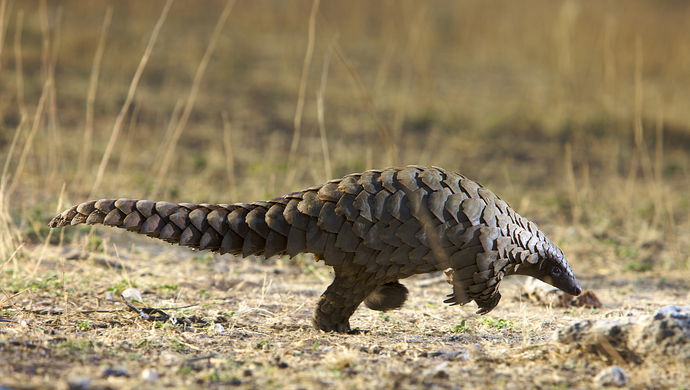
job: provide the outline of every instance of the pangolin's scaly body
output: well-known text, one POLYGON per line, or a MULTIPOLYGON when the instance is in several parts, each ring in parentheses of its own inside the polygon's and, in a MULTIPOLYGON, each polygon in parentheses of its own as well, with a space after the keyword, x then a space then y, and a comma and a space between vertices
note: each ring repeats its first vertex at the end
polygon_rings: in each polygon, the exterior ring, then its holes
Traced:
POLYGON ((397 281, 412 275, 447 269, 453 269, 453 292, 445 302, 453 304, 464 304, 474 300, 480 308, 479 313, 487 313, 497 305, 500 299, 498 288, 503 276, 521 274, 537 277, 573 295, 580 295, 581 289, 562 252, 533 223, 522 217, 489 190, 459 174, 432 167, 409 166, 353 174, 277 198, 261 202, 221 205, 156 202, 126 199, 89 201, 73 207, 55 217, 50 224, 52 228, 83 223, 114 226, 194 248, 244 256, 312 253, 334 269, 335 279, 319 300, 313 319, 314 326, 325 331, 349 331, 349 317, 363 300, 369 308, 382 311, 401 308, 409 291, 397 281))

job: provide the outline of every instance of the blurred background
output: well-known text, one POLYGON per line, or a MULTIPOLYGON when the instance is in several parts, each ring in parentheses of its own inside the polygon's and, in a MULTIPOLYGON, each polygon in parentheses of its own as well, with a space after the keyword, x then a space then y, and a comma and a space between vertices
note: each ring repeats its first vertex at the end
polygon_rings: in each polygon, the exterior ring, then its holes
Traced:
POLYGON ((566 251, 576 272, 605 275, 621 268, 639 273, 681 270, 687 276, 690 234, 690 3, 679 1, 491 1, 342 1, 338 2, 290 1, 176 1, 0 1, 0 161, 4 166, 1 191, 3 255, 5 259, 22 243, 43 243, 47 237, 47 221, 61 208, 93 198, 146 198, 179 202, 235 203, 271 198, 350 173, 396 165, 435 165, 461 173, 486 185, 541 228, 566 251))

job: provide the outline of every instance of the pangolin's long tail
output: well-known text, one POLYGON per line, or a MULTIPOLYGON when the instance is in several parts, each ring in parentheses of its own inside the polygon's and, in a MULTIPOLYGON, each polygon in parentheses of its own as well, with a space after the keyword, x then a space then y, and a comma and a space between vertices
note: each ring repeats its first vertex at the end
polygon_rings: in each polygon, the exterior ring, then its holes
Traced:
MULTIPOLYGON (((319 237, 325 233, 318 225, 318 219, 300 211, 300 198, 278 198, 267 201, 247 204, 221 205, 157 202, 143 200, 121 199, 106 199, 90 201, 74 206, 55 217, 50 224, 52 228, 81 224, 100 224, 117 227, 192 248, 246 256, 263 254, 267 257, 286 253, 292 255, 307 251, 322 255, 325 245, 316 248, 320 242, 319 237)), ((332 218, 338 217, 333 213, 332 218)))

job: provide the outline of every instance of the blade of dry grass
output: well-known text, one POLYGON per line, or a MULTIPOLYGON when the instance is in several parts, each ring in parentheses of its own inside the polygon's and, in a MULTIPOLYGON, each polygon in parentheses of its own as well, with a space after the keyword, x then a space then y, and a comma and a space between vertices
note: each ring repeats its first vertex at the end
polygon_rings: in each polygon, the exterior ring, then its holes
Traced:
POLYGON ((663 165, 663 141, 664 119, 664 113, 663 100, 661 96, 657 96, 657 113, 655 127, 655 149, 654 176, 656 181, 660 183, 663 179, 662 171, 663 165))
MULTIPOLYGON (((334 49, 339 58, 348 71, 354 83, 360 97, 362 103, 370 116, 376 124, 380 136, 385 146, 386 152, 388 156, 386 165, 390 166, 398 164, 398 146, 392 133, 388 127, 378 114, 377 109, 370 94, 365 82, 359 73, 355 65, 342 49, 338 42, 335 40, 334 49)), ((328 28, 330 37, 335 37, 336 35, 327 19, 324 16, 325 26, 328 28)))
POLYGON ((140 78, 147 63, 156 41, 161 28, 164 23, 173 0, 167 0, 165 5, 151 35, 147 46, 136 71, 134 75, 125 101, 120 112, 116 118, 110 138, 100 164, 95 181, 90 193, 89 198, 94 198, 104 176, 106 167, 113 149, 125 116, 128 111, 133 99, 140 78))
POLYGON ((656 226, 659 222, 660 216, 662 212, 663 204, 660 194, 658 183, 654 178, 652 163, 646 143, 644 140, 644 127, 642 121, 644 96, 643 77, 642 73, 644 57, 643 45, 639 35, 636 38, 635 64, 634 101, 634 110, 633 108, 634 119, 633 123, 634 129, 634 137, 636 152, 639 156, 643 174, 646 184, 655 207, 655 215, 651 225, 656 226))
POLYGON ((422 27, 421 27, 428 9, 428 3, 424 2, 419 2, 420 8, 416 13, 415 17, 410 26, 405 56, 408 60, 404 62, 400 78, 397 100, 393 120, 392 129, 394 138, 397 142, 401 137, 403 125, 405 120, 406 112, 407 100, 412 80, 413 68, 418 44, 420 39, 422 27))
POLYGON ((45 103, 49 95, 53 83, 53 79, 49 77, 44 84, 43 90, 35 113, 31 130, 25 143, 14 175, 11 183, 5 196, 5 201, 9 202, 12 195, 16 189, 23 172, 24 167, 28 154, 32 147, 34 139, 39 128, 43 114, 45 103))
MULTIPOLYGON (((34 276, 39 269, 51 239, 54 229, 50 229, 42 247, 39 255, 37 259, 31 272, 34 276)), ((62 210, 62 206, 66 187, 66 182, 64 182, 61 189, 60 195, 58 199, 57 206, 55 210, 55 214, 57 214, 62 210)))
MULTIPOLYGON (((9 22, 5 20, 5 16, 7 8, 7 0, 2 0, 0 3, 0 58, 2 58, 2 53, 4 45, 4 39, 6 35, 6 30, 9 22)), ((2 64, 0 60, 0 70, 2 64)))
POLYGON ((18 107, 21 117, 29 117, 24 98, 24 88, 23 65, 23 60, 21 40, 22 35, 24 11, 21 9, 17 11, 14 42, 15 66, 17 93, 17 101, 18 107))
POLYGON ((46 0, 39 0, 39 16, 42 39, 41 62, 42 64, 41 73, 44 80, 48 79, 50 77, 49 70, 46 66, 49 62, 50 48, 50 35, 47 6, 46 0))
POLYGON ((657 100, 657 114, 655 128, 655 137, 654 170, 653 177, 656 184, 656 191, 655 208, 658 208, 654 218, 660 218, 660 223, 664 225, 664 230, 668 237, 668 242, 675 261, 675 268, 688 270, 689 264, 684 261, 681 250, 676 227, 675 214, 673 210, 673 203, 668 195, 663 179, 664 151, 663 143, 664 121, 664 107, 662 98, 658 95, 657 100), (656 201, 661 202, 657 207, 656 201))
POLYGON ((690 270, 690 258, 684 259, 681 250, 681 245, 678 238, 676 223, 674 216, 674 208, 673 203, 670 199, 666 199, 665 206, 667 211, 666 214, 666 232, 668 236, 669 245, 675 260, 675 268, 678 269, 690 270))
MULTIPOLYGON (((15 271, 18 270, 18 266, 16 258, 17 258, 17 255, 20 251, 24 245, 25 244, 21 244, 16 247, 12 253, 6 261, 0 265, 0 272, 2 272, 7 265, 8 264, 12 261, 14 262, 15 267, 15 271)), ((13 272, 13 278, 17 278, 17 272, 13 272)))
POLYGON ((288 171, 284 188, 288 192, 296 173, 296 162, 299 143, 301 136, 301 124, 306 94, 306 90, 311 63, 313 56, 315 38, 316 22, 316 15, 319 8, 320 0, 314 0, 312 6, 309 18, 307 47, 303 64, 299 88, 297 106, 293 122, 294 130, 288 160, 288 171))
POLYGON ((333 178, 332 168, 325 125, 324 110, 324 103, 330 59, 333 48, 333 44, 331 42, 325 55, 322 71, 320 88, 317 94, 317 112, 321 144, 326 176, 325 180, 329 180, 333 178))
MULTIPOLYGON (((21 240, 18 236, 18 232, 15 228, 9 213, 8 202, 7 204, 4 190, 0 190, 0 256, 5 256, 9 253, 18 251, 22 244, 20 244, 21 240)), ((15 260, 15 270, 18 268, 15 260)), ((3 177, 3 185, 5 181, 3 177)), ((13 259, 13 256, 9 257, 13 259)))
MULTIPOLYGON (((23 98, 23 73, 21 55, 21 28, 23 17, 23 11, 19 10, 17 17, 17 24, 15 32, 15 37, 14 44, 17 79, 17 103, 20 108, 21 120, 15 131, 13 139, 9 148, 0 181, 0 196, 4 197, 0 202, 0 207, 4 207, 5 191, 6 185, 9 179, 8 172, 11 160, 20 135, 27 120, 28 116, 25 106, 23 112, 21 109, 24 103, 23 98)), ((3 0, 0 4, 0 33, 2 36, 0 39, 0 55, 2 50, 6 28, 8 24, 4 16, 6 9, 6 0, 3 0)))
POLYGON ((24 116, 17 127, 9 149, 7 154, 6 159, 3 170, 0 183, 0 194, 5 194, 5 189, 8 179, 9 181, 8 173, 11 160, 20 135, 24 126, 25 126, 27 118, 24 116))
POLYGON ((86 115, 82 148, 79 159, 78 168, 76 176, 85 180, 84 174, 87 162, 91 153, 93 133, 94 107, 98 85, 101 64, 110 25, 112 20, 113 6, 108 5, 101 28, 99 39, 93 61, 86 102, 86 115))
POLYGON ((150 195, 152 197, 157 196, 169 169, 177 144, 192 111, 199 90, 200 84, 208 64, 217 44, 219 37, 224 25, 232 10, 236 0, 229 0, 222 12, 218 20, 210 39, 209 43, 200 63, 194 78, 190 92, 186 103, 185 108, 172 136, 171 143, 164 158, 150 195))
POLYGON ((61 257, 60 261, 61 265, 61 276, 62 292, 64 305, 64 309, 62 318, 67 324, 70 321, 69 310, 70 305, 69 304, 67 290, 65 274, 65 258, 61 257))
POLYGON ((396 50, 396 45, 392 43, 387 45, 382 55, 378 65, 372 88, 372 95, 375 99, 379 97, 383 90, 389 75, 391 66, 391 63, 396 50))
POLYGON ((17 247, 19 240, 15 240, 16 229, 14 229, 9 211, 9 206, 6 195, 6 187, 9 179, 8 175, 10 163, 20 135, 28 117, 24 116, 17 127, 8 151, 3 169, 2 176, 0 176, 0 253, 5 254, 17 247))
MULTIPOLYGON (((643 65, 644 57, 643 42, 638 34, 635 41, 634 100, 634 105, 633 112, 634 118, 633 123, 634 131, 635 153, 638 155, 649 197, 654 206, 654 216, 650 223, 651 227, 656 227, 663 223, 667 232, 673 224, 672 221, 668 224, 664 215, 668 213, 665 207, 664 195, 662 177, 655 165, 660 166, 662 162, 662 157, 663 149, 659 149, 663 140, 661 133, 663 128, 663 117, 661 113, 658 114, 656 128, 656 137, 655 163, 654 165, 644 138, 643 113, 644 94, 643 81, 643 65), (655 175, 655 167, 657 170, 655 175)), ((637 242, 640 246, 646 238, 645 235, 640 235, 637 242)))
POLYGON ((123 151, 120 157, 118 165, 116 169, 115 176, 119 176, 126 168, 129 155, 131 151, 132 135, 135 131, 135 127, 138 119, 142 104, 139 101, 134 107, 131 114, 129 123, 126 130, 125 134, 125 138, 123 144, 123 151))
MULTIPOLYGON (((20 233, 13 226, 12 220, 7 207, 10 203, 11 196, 15 190, 18 184, 24 168, 25 161, 32 146, 33 140, 39 127, 45 101, 52 82, 52 78, 46 81, 37 108, 32 129, 26 141, 18 162, 13 178, 9 186, 6 191, 6 184, 9 179, 8 172, 11 160, 21 132, 27 121, 27 115, 23 113, 21 121, 16 130, 7 156, 0 181, 0 231, 3 238, 0 242, 0 245, 3 253, 7 253, 17 247, 21 237, 15 237, 20 233)), ((17 68, 17 75, 21 74, 21 68, 17 68)))
POLYGON ((166 127, 162 140, 158 146, 150 170, 149 177, 152 181, 156 174, 158 167, 156 164, 157 161, 161 161, 162 157, 170 147, 172 140, 172 135, 180 119, 180 114, 184 103, 184 99, 178 99, 170 116, 170 119, 166 127))
POLYGON ((230 199, 236 199, 236 189, 237 183, 235 174, 234 157, 231 139, 232 139, 232 130, 227 111, 222 111, 222 118, 224 126, 224 136, 223 141, 226 163, 226 170, 228 177, 230 188, 230 199))
POLYGON ((603 98, 604 104, 608 112, 614 111, 614 92, 616 84, 616 60, 614 46, 616 31, 616 18, 613 16, 608 16, 605 21, 603 37, 603 81, 602 85, 603 89, 603 98))
MULTIPOLYGON (((48 147, 43 153, 47 155, 48 178, 56 178, 59 166, 58 160, 59 156, 58 151, 62 150, 62 145, 59 128, 57 101, 57 93, 55 83, 52 83, 49 92, 47 107, 47 126, 50 131, 49 136, 51 140, 47 143, 48 147)), ((59 6, 54 16, 55 24, 53 38, 51 44, 47 5, 43 1, 40 8, 41 20, 42 28, 48 33, 44 35, 44 46, 48 48, 42 66, 46 71, 47 78, 55 80, 55 72, 61 40, 61 26, 63 7, 59 6)))
POLYGON ((582 208, 577 189, 577 185, 575 181, 575 177, 573 163, 572 152, 570 143, 565 143, 565 157, 566 176, 568 183, 569 194, 571 206, 572 217, 573 223, 577 226, 580 222, 582 212, 582 208))

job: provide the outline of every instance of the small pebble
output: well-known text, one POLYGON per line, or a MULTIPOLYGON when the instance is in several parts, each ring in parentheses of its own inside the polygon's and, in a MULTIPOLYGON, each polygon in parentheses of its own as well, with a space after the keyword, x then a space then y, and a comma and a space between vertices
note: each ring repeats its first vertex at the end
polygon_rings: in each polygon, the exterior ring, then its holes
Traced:
POLYGON ((129 377, 129 373, 123 368, 117 369, 105 368, 107 369, 104 369, 102 374, 103 378, 106 378, 111 376, 118 377, 129 377))
POLYGON ((89 388, 91 383, 91 378, 85 377, 81 377, 77 376, 79 377, 74 377, 70 378, 67 380, 68 384, 68 389, 71 390, 85 390, 89 388))
POLYGON ((618 387, 625 386, 629 380, 627 375, 621 367, 617 366, 610 366, 603 370, 598 374, 594 378, 595 383, 601 386, 609 386, 614 385, 618 387))
POLYGON ((154 382, 158 379, 159 375, 159 374, 152 370, 147 368, 148 369, 144 369, 141 373, 141 378, 146 381, 149 382, 154 382))
POLYGON ((460 350, 447 352, 444 350, 438 351, 441 353, 435 358, 445 360, 454 361, 452 360, 464 361, 468 360, 470 356, 470 351, 463 349, 460 350))
POLYGON ((141 294, 137 289, 131 288, 127 288, 129 289, 124 290, 121 295, 125 298, 129 300, 134 300, 143 301, 143 299, 141 294))
POLYGON ((213 332, 216 334, 221 334, 225 333, 225 329, 224 329, 223 325, 219 324, 214 324, 213 327, 213 332))

